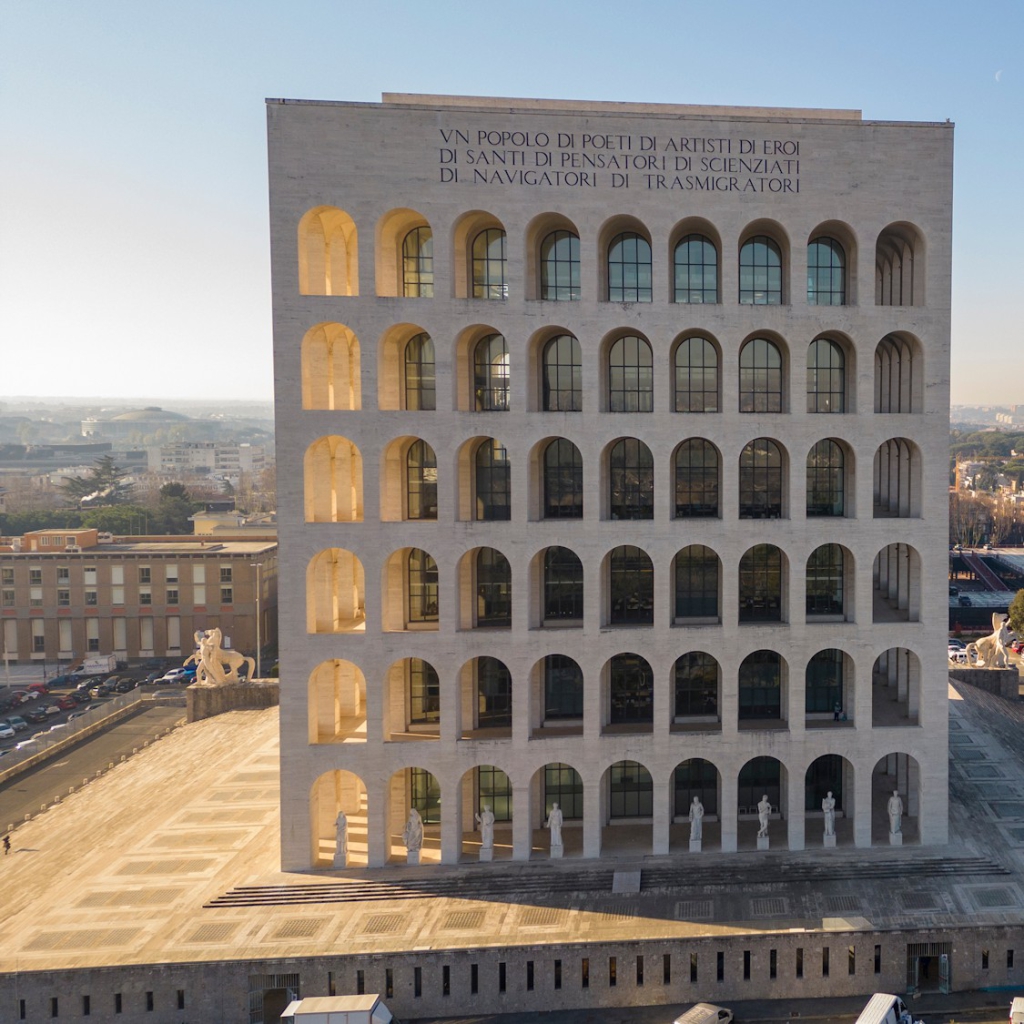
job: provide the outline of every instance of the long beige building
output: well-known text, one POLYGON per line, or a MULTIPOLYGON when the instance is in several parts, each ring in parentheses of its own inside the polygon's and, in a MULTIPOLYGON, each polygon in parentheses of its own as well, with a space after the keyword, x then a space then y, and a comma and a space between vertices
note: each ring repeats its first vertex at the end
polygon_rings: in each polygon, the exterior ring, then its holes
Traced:
POLYGON ((952 125, 864 121, 857 111, 726 108, 388 95, 382 103, 268 102, 281 570, 282 859, 285 869, 332 866, 337 811, 347 812, 350 865, 405 862, 401 829, 411 807, 425 820, 424 863, 452 864, 480 856, 476 817, 488 805, 496 816, 495 859, 548 858, 546 818, 560 804, 566 858, 669 853, 706 860, 756 846, 757 805, 768 795, 770 849, 829 851, 821 803, 833 794, 839 847, 947 840, 946 576, 952 125), (691 853, 687 814, 695 797, 705 808, 702 851, 691 853), (904 811, 892 825, 886 810, 895 789, 904 811))

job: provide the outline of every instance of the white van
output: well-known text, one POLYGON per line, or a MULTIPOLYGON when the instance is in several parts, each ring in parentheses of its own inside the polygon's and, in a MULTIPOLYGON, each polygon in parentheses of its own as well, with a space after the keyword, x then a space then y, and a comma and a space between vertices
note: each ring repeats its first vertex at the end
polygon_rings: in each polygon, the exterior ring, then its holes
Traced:
POLYGON ((903 1001, 900 997, 889 994, 876 993, 870 999, 857 1019, 856 1024, 905 1024, 912 1021, 912 1017, 903 1001))
POLYGON ((1010 1024, 1024 1024, 1024 997, 1015 997, 1011 1003, 1009 1019, 1010 1024))
POLYGON ((705 1003, 698 1003, 674 1020, 674 1024, 731 1024, 733 1017, 732 1011, 713 1004, 705 1003))

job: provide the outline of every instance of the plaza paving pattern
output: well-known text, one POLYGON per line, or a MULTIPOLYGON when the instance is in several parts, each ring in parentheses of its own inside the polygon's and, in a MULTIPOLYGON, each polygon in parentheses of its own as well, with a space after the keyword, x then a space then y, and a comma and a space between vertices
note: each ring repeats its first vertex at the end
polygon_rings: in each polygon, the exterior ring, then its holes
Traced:
POLYGON ((950 689, 951 785, 951 846, 944 848, 842 848, 824 851, 686 855, 616 861, 506 862, 440 871, 435 867, 301 874, 279 872, 277 710, 233 712, 176 730, 13 832, 11 856, 0 859, 6 903, 0 953, 0 972, 114 964, 317 956, 335 950, 351 953, 677 937, 763 931, 944 926, 965 923, 1020 923, 1024 915, 1024 706, 965 686, 950 689), (640 893, 612 895, 613 869, 643 869, 640 893))

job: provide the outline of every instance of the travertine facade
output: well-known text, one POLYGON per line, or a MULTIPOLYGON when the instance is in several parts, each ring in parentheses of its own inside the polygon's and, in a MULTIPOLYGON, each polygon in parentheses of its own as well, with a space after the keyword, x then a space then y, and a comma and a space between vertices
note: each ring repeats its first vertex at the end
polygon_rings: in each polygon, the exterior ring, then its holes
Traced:
POLYGON ((837 845, 947 840, 946 529, 952 126, 862 121, 858 112, 685 107, 392 96, 381 105, 270 101, 269 126, 281 572, 282 857, 286 869, 331 866, 338 809, 348 814, 350 865, 405 860, 399 835, 411 805, 425 818, 424 864, 478 857, 474 817, 488 803, 496 813, 495 858, 548 857, 547 811, 561 804, 566 857, 626 852, 690 855, 686 812, 695 794, 705 806, 702 859, 755 846, 758 801, 769 794, 771 849, 823 847, 821 799, 835 793, 837 845), (885 806, 896 788, 906 809, 893 839, 885 806))

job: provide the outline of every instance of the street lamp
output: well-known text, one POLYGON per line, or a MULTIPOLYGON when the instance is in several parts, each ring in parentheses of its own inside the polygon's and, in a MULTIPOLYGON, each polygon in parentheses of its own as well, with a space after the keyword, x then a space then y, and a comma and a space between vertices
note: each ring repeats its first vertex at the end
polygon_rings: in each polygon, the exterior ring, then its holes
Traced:
POLYGON ((258 562, 249 564, 256 570, 256 599, 255 603, 256 613, 256 678, 262 678, 261 665, 261 588, 261 563, 258 562))

